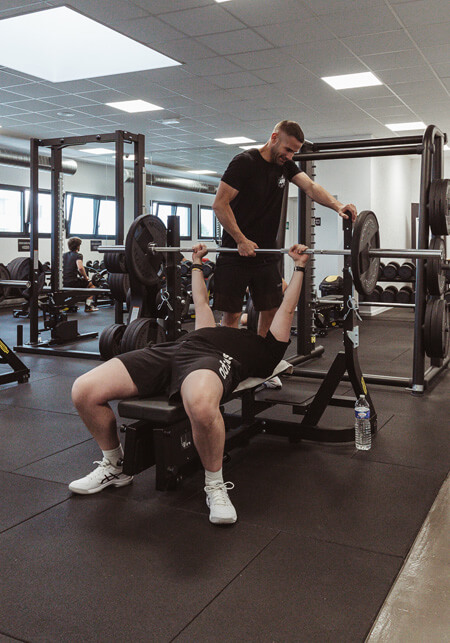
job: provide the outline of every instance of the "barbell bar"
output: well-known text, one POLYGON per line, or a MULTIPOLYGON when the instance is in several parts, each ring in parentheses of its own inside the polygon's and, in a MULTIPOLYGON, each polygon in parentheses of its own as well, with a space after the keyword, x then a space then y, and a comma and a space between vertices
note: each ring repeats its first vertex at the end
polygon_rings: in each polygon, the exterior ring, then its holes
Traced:
MULTIPOLYGON (((421 249, 408 250, 386 249, 368 250, 369 256, 389 258, 423 258, 436 257, 444 259, 443 253, 439 250, 421 249)), ((192 248, 184 247, 170 247, 156 246, 150 243, 147 248, 152 254, 161 253, 179 252, 184 253, 192 252, 192 248)), ((312 249, 308 248, 304 253, 313 255, 317 254, 322 255, 343 255, 350 256, 353 252, 349 249, 312 249)), ((206 249, 212 253, 238 253, 238 248, 211 247, 206 249)), ((288 254, 290 250, 286 248, 274 249, 264 249, 256 248, 255 253, 277 253, 288 254)))

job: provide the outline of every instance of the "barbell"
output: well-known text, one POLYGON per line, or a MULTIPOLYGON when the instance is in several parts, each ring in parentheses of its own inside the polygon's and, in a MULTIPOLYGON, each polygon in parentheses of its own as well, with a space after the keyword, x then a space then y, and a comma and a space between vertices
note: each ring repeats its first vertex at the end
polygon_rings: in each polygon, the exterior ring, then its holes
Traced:
MULTIPOLYGON (((380 257, 433 259, 434 269, 440 271, 442 260, 445 259, 443 249, 380 249, 379 224, 376 216, 372 211, 366 210, 361 212, 354 224, 351 249, 309 249, 305 252, 314 255, 338 255, 351 256, 351 271, 355 287, 362 295, 371 295, 378 281, 380 257)), ((129 229, 125 246, 100 246, 97 250, 104 253, 125 251, 127 267, 143 285, 152 286, 158 283, 161 265, 165 262, 167 253, 178 253, 177 261, 182 259, 182 253, 192 252, 192 247, 167 247, 165 225, 154 215, 142 215, 134 220, 129 229)), ((285 254, 289 252, 287 248, 275 249, 263 249, 257 248, 255 253, 268 254, 285 254)), ((212 247, 207 250, 212 253, 238 253, 237 248, 212 247)))

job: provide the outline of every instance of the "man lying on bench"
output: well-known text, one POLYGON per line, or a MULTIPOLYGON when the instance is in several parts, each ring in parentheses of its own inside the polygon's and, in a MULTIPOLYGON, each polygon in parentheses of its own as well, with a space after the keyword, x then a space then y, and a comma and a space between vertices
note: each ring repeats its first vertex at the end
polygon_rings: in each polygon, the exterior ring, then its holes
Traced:
POLYGON ((103 452, 103 458, 93 472, 69 485, 71 491, 81 494, 95 494, 110 485, 123 486, 131 483, 132 477, 122 473, 123 450, 118 437, 115 415, 107 402, 116 399, 140 396, 155 396, 166 392, 171 400, 181 399, 191 424, 194 443, 205 470, 206 502, 210 510, 210 522, 217 524, 234 523, 237 519, 236 511, 228 496, 228 491, 235 485, 223 481, 222 470, 226 428, 219 408, 240 382, 249 377, 268 378, 282 358, 290 342, 291 325, 303 282, 303 274, 309 255, 304 254, 305 246, 297 244, 291 247, 289 254, 295 265, 293 275, 265 339, 251 331, 221 326, 217 326, 210 306, 202 271, 202 258, 208 253, 203 243, 193 247, 192 290, 195 309, 195 330, 172 342, 162 343, 120 355, 76 379, 72 391, 72 398, 80 416, 103 452))

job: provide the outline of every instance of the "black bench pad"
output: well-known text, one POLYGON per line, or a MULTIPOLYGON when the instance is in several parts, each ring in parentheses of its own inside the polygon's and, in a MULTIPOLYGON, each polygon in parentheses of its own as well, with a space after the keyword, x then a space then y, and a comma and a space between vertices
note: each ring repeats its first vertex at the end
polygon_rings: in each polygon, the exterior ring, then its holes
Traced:
POLYGON ((165 425, 169 425, 184 419, 187 417, 184 407, 181 401, 176 403, 170 403, 165 396, 148 398, 132 398, 120 401, 118 405, 118 411, 120 416, 127 418, 142 420, 146 420, 151 422, 165 425))

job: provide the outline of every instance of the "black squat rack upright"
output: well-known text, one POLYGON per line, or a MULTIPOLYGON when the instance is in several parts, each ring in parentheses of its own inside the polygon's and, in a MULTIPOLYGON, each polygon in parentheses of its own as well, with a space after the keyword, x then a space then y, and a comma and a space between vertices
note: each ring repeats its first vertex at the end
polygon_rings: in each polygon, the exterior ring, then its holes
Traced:
MULTIPOLYGON (((421 155, 421 174, 420 183, 418 249, 428 249, 430 231, 428 209, 430 188, 432 181, 443 178, 444 146, 448 137, 434 125, 428 125, 423 136, 413 136, 314 143, 305 143, 303 151, 293 156, 301 169, 311 176, 314 169, 313 161, 340 159, 402 155, 421 155)), ((425 271, 424 259, 418 258, 416 262, 416 280, 413 365, 411 378, 371 374, 364 374, 364 379, 368 383, 405 387, 409 387, 413 394, 423 394, 426 388, 449 364, 449 356, 442 359, 431 358, 430 366, 425 370, 425 355, 423 329, 426 302, 425 271)), ((315 346, 315 335, 309 331, 313 326, 313 316, 314 312, 310 297, 312 287, 311 276, 307 271, 305 278, 305 286, 298 306, 297 329, 297 351, 298 357, 291 360, 293 364, 298 365, 323 353, 323 346, 315 346)), ((299 227, 299 242, 313 247, 313 236, 312 226, 313 206, 311 200, 300 190, 298 205, 299 227)), ((321 379, 327 374, 322 371, 302 369, 296 369, 296 374, 321 379)))
MULTIPOLYGON (((66 234, 64 215, 64 201, 62 152, 64 148, 84 145, 92 143, 97 144, 115 143, 115 183, 116 225, 115 244, 119 245, 124 243, 124 144, 134 144, 134 219, 144 213, 146 180, 144 155, 145 151, 145 135, 118 130, 112 133, 74 137, 30 140, 30 255, 32 270, 30 301, 30 338, 27 344, 20 343, 15 349, 23 353, 45 353, 58 356, 100 359, 100 354, 96 352, 57 349, 39 345, 38 314, 39 239, 38 218, 39 168, 39 148, 49 148, 51 152, 50 160, 51 166, 51 216, 52 220, 51 235, 51 291, 55 293, 64 291, 68 294, 85 293, 79 289, 64 288, 62 282, 62 256, 66 234)), ((123 303, 115 302, 115 321, 120 324, 123 320, 123 303)), ((102 291, 91 290, 89 294, 102 291)))

